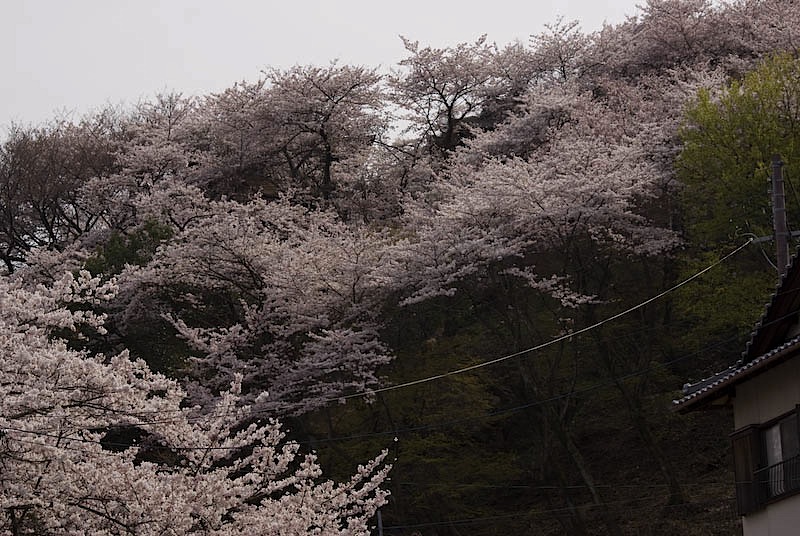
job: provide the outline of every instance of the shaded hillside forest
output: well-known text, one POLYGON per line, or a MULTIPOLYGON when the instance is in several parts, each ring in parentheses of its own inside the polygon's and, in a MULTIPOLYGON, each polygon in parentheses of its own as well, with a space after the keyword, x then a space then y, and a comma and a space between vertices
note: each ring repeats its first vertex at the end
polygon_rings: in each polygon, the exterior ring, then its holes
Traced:
MULTIPOLYGON (((238 82, 220 93, 191 97, 165 93, 129 109, 106 108, 81 118, 10 127, 0 149, 0 256, 7 295, 63 287, 65 271, 109 292, 104 299, 23 302, 96 322, 53 321, 46 335, 83 360, 120 367, 119 359, 141 360, 183 398, 171 411, 228 406, 227 435, 276 418, 300 453, 315 451, 324 474, 342 483, 384 449, 392 469, 381 487, 391 493, 380 512, 384 535, 727 535, 739 532, 729 442, 733 418, 724 410, 676 416, 670 409, 684 382, 701 379, 736 360, 777 281, 770 242, 741 245, 772 232, 767 180, 772 153, 782 154, 788 186, 789 225, 800 225, 800 7, 795 0, 649 0, 624 23, 585 34, 576 22, 556 21, 527 42, 497 47, 488 37, 439 49, 405 39, 406 57, 389 72, 338 63, 267 71, 261 80, 238 82), (247 417, 236 412, 235 404, 251 406, 247 417)), ((131 467, 155 467, 153 479, 185 461, 165 428, 164 408, 121 412, 97 425, 76 427, 65 440, 50 428, 28 429, 25 420, 44 411, 10 411, 14 382, 3 380, 0 449, 3 534, 61 533, 45 514, 52 505, 9 477, 26 439, 58 450, 78 436, 124 458, 131 467), (128 449, 157 428, 161 447, 128 449)), ((117 519, 109 501, 80 508, 80 515, 117 519)), ((242 499, 249 506, 288 490, 269 486, 242 499)), ((247 466, 223 457, 215 463, 240 479, 247 466)), ((141 404, 165 394, 151 385, 141 404)), ((196 534, 213 531, 194 516, 196 534)), ((59 465, 44 461, 28 477, 59 465)), ((220 526, 235 518, 234 509, 219 517, 220 526)), ((69 416, 73 403, 53 405, 69 416)), ((15 366, 5 357, 3 377, 15 366)))

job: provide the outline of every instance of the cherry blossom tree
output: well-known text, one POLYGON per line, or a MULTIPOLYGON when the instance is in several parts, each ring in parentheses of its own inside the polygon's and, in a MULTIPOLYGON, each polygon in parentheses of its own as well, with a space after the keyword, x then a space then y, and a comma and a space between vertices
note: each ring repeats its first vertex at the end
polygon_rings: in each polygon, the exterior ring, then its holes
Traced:
POLYGON ((591 42, 590 37, 581 32, 578 21, 566 22, 561 18, 555 24, 545 24, 545 31, 531 37, 531 59, 535 70, 545 80, 552 80, 562 83, 569 82, 574 78, 582 76, 581 68, 583 56, 591 42))
POLYGON ((408 113, 404 118, 410 122, 413 131, 436 147, 449 152, 456 147, 462 134, 459 129, 467 118, 476 117, 496 92, 496 79, 491 67, 496 50, 494 46, 487 44, 485 35, 473 43, 463 43, 451 48, 438 49, 422 46, 403 37, 404 44, 410 55, 399 63, 402 69, 389 78, 389 84, 392 91, 392 99, 408 113))
POLYGON ((103 333, 103 317, 91 313, 91 307, 113 299, 114 283, 101 284, 84 272, 74 277, 68 274, 51 286, 32 288, 0 279, 0 514, 0 533, 9 535, 34 534, 215 534, 284 534, 369 535, 369 521, 388 495, 380 487, 388 471, 381 456, 359 468, 355 476, 341 484, 323 480, 314 454, 301 454, 298 443, 286 442, 278 424, 241 403, 238 378, 212 406, 186 407, 184 391, 173 381, 149 371, 142 361, 131 361, 126 351, 113 355, 97 355, 75 350, 69 340, 93 332, 103 333))
POLYGON ((221 92, 205 96, 200 103, 192 125, 194 144, 211 157, 208 168, 200 184, 204 190, 215 196, 226 195, 239 199, 241 195, 260 190, 265 194, 275 192, 278 186, 269 174, 269 168, 278 165, 274 152, 272 125, 259 120, 260 110, 265 107, 266 80, 262 79, 252 83, 243 81, 235 84, 221 92))
MULTIPOLYGON (((460 279, 500 260, 518 258, 522 261, 533 252, 565 250, 578 234, 611 248, 636 254, 655 255, 674 247, 678 239, 672 231, 652 224, 637 210, 641 202, 657 194, 658 174, 648 159, 641 138, 629 136, 613 112, 587 94, 560 90, 532 96, 528 114, 510 119, 507 124, 476 138, 452 160, 449 168, 440 177, 435 194, 408 207, 408 227, 417 230, 408 245, 410 252, 403 262, 414 269, 403 269, 407 277, 417 278, 415 282, 405 279, 401 286, 416 290, 408 298, 413 301, 440 293, 451 293, 460 279)), ((518 272, 534 285, 560 294, 565 288, 549 279, 551 274, 534 276, 527 272, 518 272)), ((587 299, 575 294, 576 303, 587 299)), ((561 301, 569 302, 566 293, 561 301)))
POLYGON ((124 233, 142 223, 142 219, 137 213, 137 198, 146 194, 156 185, 163 181, 197 182, 202 164, 209 158, 194 146, 193 133, 189 129, 196 105, 195 100, 178 94, 158 94, 150 101, 141 102, 126 118, 126 140, 114 154, 117 170, 113 175, 95 177, 83 188, 85 197, 102 216, 104 227, 110 231, 124 233))
POLYGON ((108 109, 86 116, 78 122, 65 120, 34 128, 14 128, 0 150, 0 174, 2 178, 2 229, 0 233, 6 271, 10 272, 26 264, 32 251, 42 261, 42 250, 50 251, 52 258, 63 252, 65 261, 70 255, 69 250, 92 250, 106 241, 115 233, 124 233, 143 222, 136 214, 137 199, 161 180, 194 180, 190 163, 202 161, 204 157, 186 145, 185 122, 192 110, 193 101, 177 95, 159 95, 153 102, 140 104, 134 113, 124 114, 118 110, 108 109))
POLYGON ((199 113, 198 132, 205 132, 208 147, 219 159, 218 180, 239 181, 225 189, 227 194, 238 189, 247 192, 258 191, 273 196, 288 189, 317 198, 329 198, 337 186, 333 168, 336 164, 361 155, 383 134, 386 123, 380 77, 375 70, 334 63, 327 67, 297 66, 285 71, 270 69, 265 79, 252 84, 242 83, 206 99, 199 113))
POLYGON ((698 65, 711 61, 721 63, 728 60, 727 55, 742 53, 736 42, 736 36, 730 31, 721 10, 710 0, 649 0, 640 7, 641 12, 617 26, 608 25, 592 36, 592 44, 585 59, 586 67, 597 73, 608 73, 614 77, 634 79, 649 73, 656 73, 673 67, 698 65))
MULTIPOLYGON (((775 48, 797 51, 797 17, 792 0, 739 0, 726 4, 697 0, 648 0, 636 17, 587 36, 572 22, 558 21, 530 40, 499 49, 484 39, 436 50, 404 39, 408 57, 385 79, 373 69, 335 64, 266 71, 263 79, 197 99, 161 94, 121 118, 16 130, 0 151, 0 248, 8 277, 0 283, 2 370, 0 377, 0 531, 9 534, 91 530, 98 533, 279 533, 364 534, 369 517, 385 497, 378 487, 386 472, 378 459, 346 485, 322 482, 314 457, 304 457, 268 417, 295 418, 313 428, 317 411, 381 385, 395 350, 413 380, 420 360, 388 345, 404 314, 432 310, 437 322, 451 313, 443 304, 463 303, 464 322, 491 328, 492 336, 514 352, 586 324, 674 280, 678 266, 672 254, 681 239, 680 185, 674 170, 686 102, 701 88, 724 87, 725 76, 742 73, 775 48), (390 140, 392 106, 399 107, 407 129, 390 140), (81 273, 82 267, 103 278, 107 285, 81 273)), ((568 499, 578 481, 597 512, 607 507, 578 437, 581 398, 574 390, 588 375, 605 374, 677 501, 681 490, 651 431, 645 397, 649 375, 626 377, 651 368, 654 357, 645 350, 620 355, 600 336, 589 354, 568 343, 503 372, 511 385, 481 384, 487 411, 500 399, 526 404, 531 421, 542 430, 541 474, 550 473, 568 499), (556 459, 560 476, 545 466, 556 459)), ((435 352, 438 327, 423 326, 426 347, 435 352)), ((566 526, 584 528, 590 523, 578 506, 566 526)), ((709 107, 725 93, 707 92, 709 107)), ((613 516, 603 519, 610 534, 615 532, 613 516)), ((468 367, 474 355, 456 356, 468 367)))
MULTIPOLYGON (((602 98, 575 83, 539 84, 522 98, 520 107, 492 130, 478 133, 452 154, 445 169, 438 174, 430 192, 407 203, 403 221, 410 234, 395 245, 394 279, 407 307, 449 297, 489 295, 487 306, 503 321, 495 328, 506 336, 508 354, 584 325, 599 307, 623 298, 609 289, 618 275, 612 266, 660 263, 681 241, 669 218, 654 209, 675 192, 672 172, 665 168, 657 145, 674 137, 681 108, 658 110, 648 100, 669 86, 650 80, 651 87, 605 84, 602 98), (533 299, 542 300, 539 309, 530 304, 533 299), (658 121, 666 119, 663 131, 658 121)), ((578 472, 599 512, 604 511, 603 495, 575 437, 572 417, 576 400, 566 393, 581 374, 582 360, 567 349, 537 351, 535 359, 519 359, 515 368, 524 396, 543 401, 535 417, 544 434, 553 434, 578 472), (551 387, 558 381, 565 382, 553 392, 551 387)), ((681 502, 681 489, 667 458, 652 437, 639 394, 620 383, 619 389, 631 419, 669 485, 672 501, 681 502)), ((637 370, 638 365, 620 364, 598 350, 597 361, 614 381, 622 370, 637 370)), ((678 102, 692 94, 694 82, 676 75, 668 96, 678 102)), ((611 516, 601 516, 610 534, 619 530, 611 516)), ((583 523, 580 513, 575 513, 575 523, 583 523)))
POLYGON ((368 150, 334 164, 333 171, 337 184, 337 189, 332 199, 332 203, 341 219, 354 225, 365 224, 376 226, 394 225, 397 217, 403 212, 403 201, 406 197, 422 195, 429 190, 432 173, 431 159, 424 140, 413 138, 400 138, 387 142, 380 141, 368 150))
POLYGON ((785 52, 797 54, 800 46, 800 16, 796 3, 792 0, 738 0, 726 4, 726 8, 723 13, 726 26, 745 54, 761 57, 779 52, 785 52))
POLYGON ((386 118, 382 114, 383 94, 379 84, 381 78, 371 69, 349 66, 339 66, 334 63, 328 67, 295 67, 284 72, 274 70, 269 75, 273 120, 278 123, 281 147, 294 187, 310 187, 313 193, 328 198, 336 186, 332 173, 333 164, 356 156, 382 136, 386 125, 386 118))
MULTIPOLYGON (((378 313, 385 290, 380 269, 386 251, 381 235, 345 226, 332 212, 311 211, 284 200, 272 202, 256 199, 244 205, 231 201, 208 202, 199 214, 189 200, 187 216, 169 215, 184 222, 183 227, 144 267, 131 267, 121 275, 122 296, 127 306, 115 316, 122 326, 141 323, 154 325, 166 317, 194 351, 188 367, 192 395, 204 402, 226 388, 237 374, 243 374, 243 390, 251 402, 263 391, 269 391, 269 397, 261 397, 256 407, 280 414, 298 414, 332 403, 345 394, 362 391, 377 384, 376 367, 389 361, 391 352, 380 342, 378 313)), ((172 206, 193 197, 179 194, 172 206)))
POLYGON ((107 177, 117 169, 112 153, 120 145, 117 140, 119 124, 113 111, 106 111, 75 124, 65 120, 38 127, 14 127, 0 148, 0 255, 7 273, 12 272, 24 263, 29 252, 35 247, 61 251, 102 224, 102 211, 93 206, 84 194, 84 186, 97 177, 107 177))
POLYGON ((156 95, 153 100, 139 103, 129 119, 130 140, 118 156, 122 169, 121 174, 129 178, 134 185, 144 187, 154 184, 161 180, 172 177, 187 177, 191 163, 196 165, 201 156, 194 154, 191 145, 191 134, 190 127, 196 105, 195 100, 175 93, 156 95))

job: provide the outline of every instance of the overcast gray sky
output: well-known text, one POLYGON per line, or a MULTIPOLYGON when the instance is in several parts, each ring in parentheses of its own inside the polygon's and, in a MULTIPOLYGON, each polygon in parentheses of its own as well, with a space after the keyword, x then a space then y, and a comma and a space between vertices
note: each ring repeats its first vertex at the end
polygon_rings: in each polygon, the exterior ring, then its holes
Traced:
POLYGON ((388 69, 405 56, 399 34, 434 47, 451 46, 461 42, 471 42, 484 33, 500 46, 518 39, 524 41, 560 16, 568 20, 578 19, 586 33, 600 28, 604 21, 615 24, 636 13, 636 0, 369 0, 0 0, 0 132, 12 122, 40 123, 64 111, 79 115, 108 104, 131 104, 160 92, 178 91, 195 96, 221 90, 241 79, 255 81, 266 67, 286 68, 296 64, 328 64, 331 60, 388 69))

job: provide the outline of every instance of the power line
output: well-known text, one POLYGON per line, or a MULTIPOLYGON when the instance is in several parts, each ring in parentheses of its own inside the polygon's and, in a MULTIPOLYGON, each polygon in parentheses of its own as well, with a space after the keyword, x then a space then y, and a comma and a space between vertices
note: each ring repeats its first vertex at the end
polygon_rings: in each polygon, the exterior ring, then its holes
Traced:
MULTIPOLYGON (((538 345, 497 358, 447 372, 391 386, 330 399, 330 401, 363 397, 379 393, 388 392, 453 376, 499 363, 539 350, 590 331, 639 309, 682 287, 727 260, 754 241, 751 239, 710 265, 662 292, 619 313, 588 326, 538 345)), ((368 438, 425 430, 490 418, 519 411, 610 386, 619 381, 647 373, 653 369, 649 368, 630 373, 614 380, 598 384, 529 403, 484 414, 442 423, 437 423, 389 431, 334 438, 324 438, 303 443, 320 443, 368 438)), ((5 430, 80 442, 100 442, 83 438, 70 438, 41 431, 39 432, 12 428, 5 426, 5 430)), ((186 417, 188 422, 240 412, 241 408, 236 408, 229 411, 186 417)), ((134 412, 114 411, 127 416, 139 418, 145 415, 162 415, 167 412, 160 410, 153 410, 149 412, 134 412)), ((142 427, 179 422, 174 418, 129 424, 142 427)), ((724 344, 726 340, 698 351, 663 363, 667 365, 686 359, 706 350, 724 344)), ((174 450, 209 450, 232 449, 240 447, 187 447, 173 446, 174 450)), ((266 410, 251 411, 250 416, 262 415, 266 410)), ((128 444, 115 445, 107 442, 108 446, 132 446, 128 444)), ((180 409, 171 411, 182 412, 187 410, 180 409)))
MULTIPOLYGON (((493 521, 523 517, 537 517, 554 514, 571 512, 574 508, 568 507, 547 509, 534 509, 527 511, 498 515, 438 521, 401 525, 390 525, 384 526, 384 530, 402 530, 445 526, 478 524, 493 521)), ((663 498, 662 494, 632 499, 583 504, 578 507, 582 509, 594 509, 603 507, 636 504, 663 498)), ((689 501, 674 505, 659 505, 660 508, 684 508, 688 505, 700 505, 730 503, 735 499, 731 497, 705 501, 693 502, 689 501)), ((637 511, 651 509, 651 505, 643 506, 627 507, 625 512, 637 511)))
MULTIPOLYGON (((629 379, 653 371, 652 366, 636 371, 634 371, 611 380, 524 404, 458 419, 378 432, 374 432, 302 441, 297 441, 298 444, 317 444, 392 436, 416 432, 420 432, 512 414, 523 410, 580 395, 607 387, 613 386, 619 381, 629 379)), ((12 431, 25 434, 81 443, 97 443, 112 447, 121 447, 128 448, 141 445, 94 440, 83 438, 58 435, 49 431, 27 430, 4 426, 3 430, 12 431)), ((721 346, 739 338, 734 336, 660 364, 669 365, 677 363, 721 346)), ((235 450, 243 447, 197 446, 180 446, 164 445, 175 451, 200 450, 235 450)), ((132 426, 146 426, 154 424, 166 424, 178 421, 175 419, 150 422, 132 426)), ((70 450, 81 450, 73 447, 70 450)))
MULTIPOLYGON (((418 482, 400 482, 395 485, 402 487, 435 488, 440 487, 444 488, 491 489, 498 489, 507 490, 511 489, 532 490, 583 490, 591 488, 587 484, 575 485, 512 485, 465 483, 461 484, 446 482, 436 482, 432 483, 418 482)), ((597 489, 608 489, 612 490, 629 489, 662 489, 669 488, 669 484, 660 484, 652 483, 650 484, 595 484, 593 487, 597 489)), ((704 481, 685 483, 681 485, 684 487, 701 486, 705 487, 710 486, 728 487, 738 483, 731 480, 732 481, 704 481)))
MULTIPOLYGON (((675 291, 698 278, 715 267, 725 262, 754 241, 751 237, 735 249, 711 264, 669 288, 623 311, 593 324, 534 346, 496 358, 446 372, 390 386, 362 391, 357 393, 326 398, 322 400, 329 402, 335 402, 357 398, 369 397, 381 393, 397 390, 438 380, 494 365, 553 345, 572 338, 595 329, 648 305, 675 291)), ((268 410, 256 410, 251 413, 255 415, 264 413, 268 410)), ((145 415, 145 411, 137 414, 132 412, 130 416, 145 415)))
POLYGON ((752 238, 720 259, 703 269, 673 286, 644 301, 610 317, 575 331, 550 340, 541 344, 493 359, 443 373, 395 385, 340 397, 335 400, 348 399, 373 395, 379 393, 396 390, 445 378, 486 367, 539 350, 595 329, 603 325, 644 307, 649 304, 680 288, 714 268, 736 254, 752 242, 752 238))
MULTIPOLYGON (((415 426, 379 432, 374 432, 328 438, 324 438, 298 442, 302 444, 313 444, 364 439, 425 431, 470 422, 478 421, 515 413, 530 408, 543 405, 601 389, 605 387, 612 387, 619 381, 629 379, 653 371, 652 366, 620 376, 615 379, 574 390, 550 397, 511 407, 497 410, 480 415, 473 416, 442 422, 415 426)), ((659 365, 671 365, 722 346, 740 337, 734 336, 727 339, 705 347, 689 354, 661 363, 659 365)))

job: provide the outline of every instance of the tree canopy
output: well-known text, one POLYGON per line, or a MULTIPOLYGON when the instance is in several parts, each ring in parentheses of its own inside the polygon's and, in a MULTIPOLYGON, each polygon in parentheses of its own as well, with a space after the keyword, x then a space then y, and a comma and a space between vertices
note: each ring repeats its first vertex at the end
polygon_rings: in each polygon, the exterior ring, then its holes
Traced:
MULTIPOLYGON (((798 162, 798 15, 792 0, 743 0, 719 5, 705 0, 651 0, 624 22, 586 35, 575 22, 557 21, 527 42, 498 47, 486 37, 437 49, 405 38, 406 56, 390 73, 352 65, 296 66, 204 96, 159 95, 130 109, 106 109, 83 118, 12 129, 0 146, 0 527, 2 535, 92 533, 105 534, 370 534, 379 508, 386 533, 485 534, 644 534, 726 534, 735 530, 724 416, 676 417, 668 405, 681 383, 709 374, 736 355, 776 277, 759 248, 750 245, 702 277, 680 283, 770 226, 766 180, 771 154, 782 154, 791 186, 798 162)), ((790 223, 800 216, 800 203, 790 187, 790 223)))

